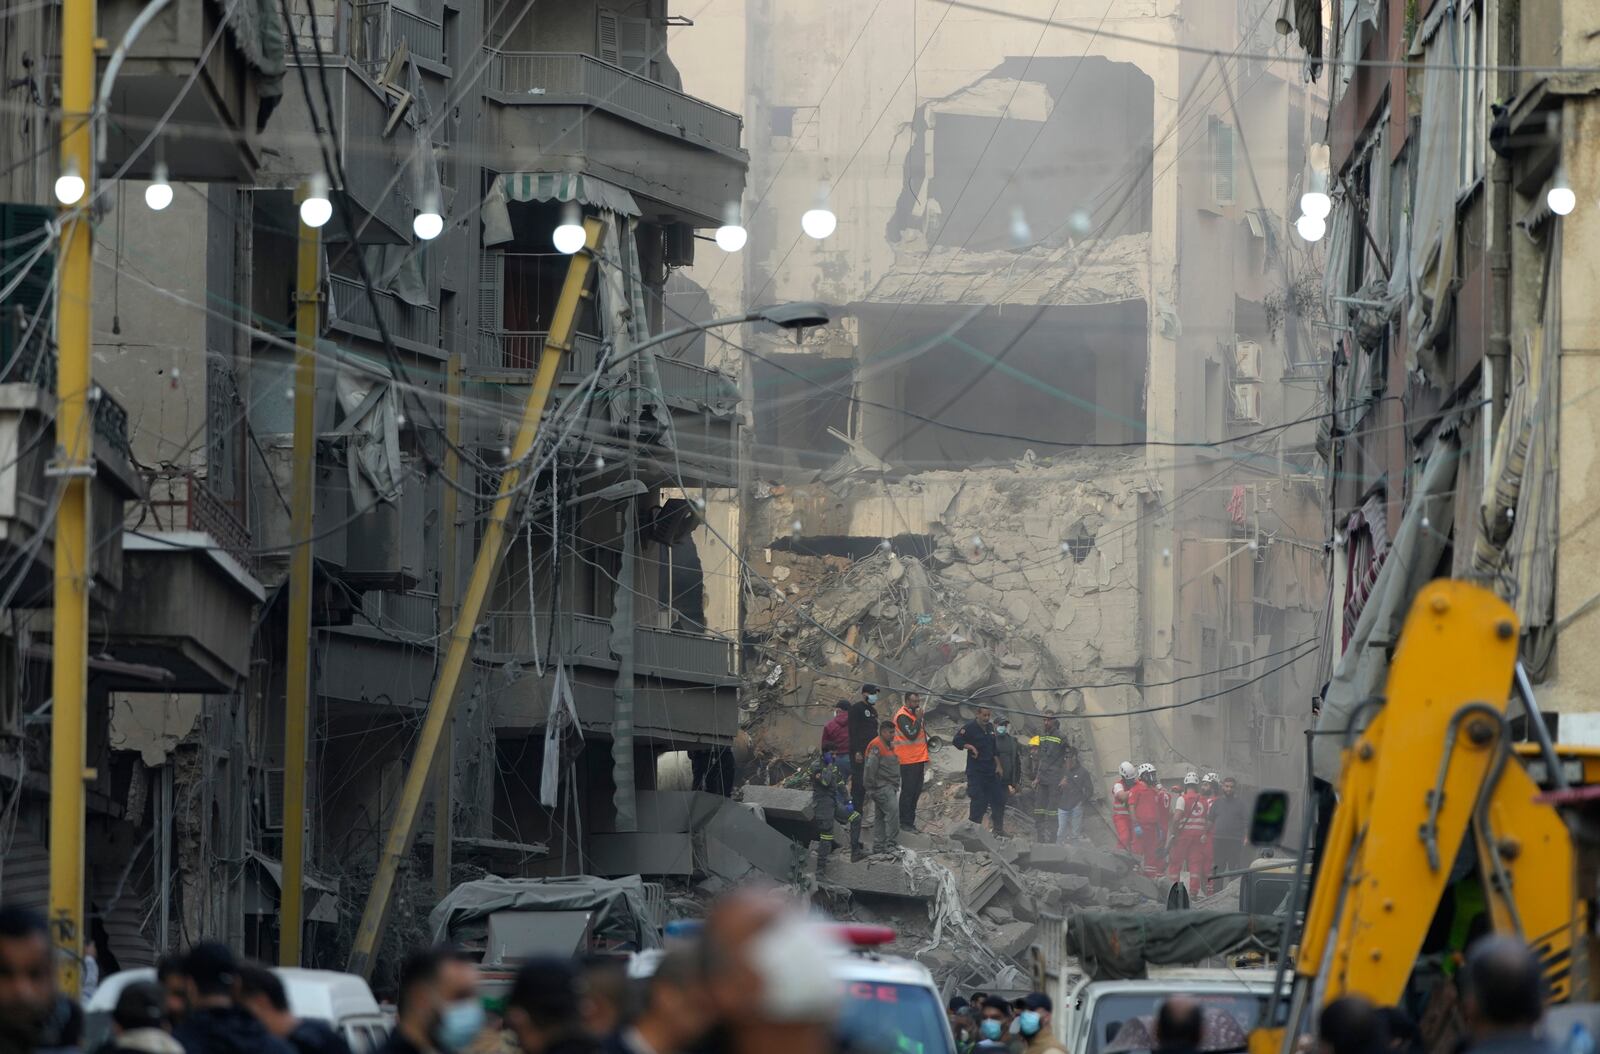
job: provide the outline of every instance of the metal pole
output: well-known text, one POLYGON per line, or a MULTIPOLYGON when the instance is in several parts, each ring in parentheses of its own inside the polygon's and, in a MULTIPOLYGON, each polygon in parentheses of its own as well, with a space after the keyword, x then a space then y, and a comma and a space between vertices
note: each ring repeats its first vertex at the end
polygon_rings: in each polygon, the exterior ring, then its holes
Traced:
POLYGON ((88 539, 90 482, 94 474, 90 412, 93 232, 89 210, 93 197, 92 113, 94 101, 96 0, 63 0, 61 30, 61 172, 76 171, 86 181, 85 197, 60 211, 61 246, 57 314, 58 379, 55 426, 56 462, 50 469, 62 488, 54 532, 50 810, 50 911, 61 992, 75 998, 80 992, 83 937, 86 747, 88 596, 91 572, 88 539))
POLYGON ((451 713, 457 688, 471 651, 474 631, 503 553, 505 531, 521 476, 521 464, 530 457, 543 412, 554 387, 563 355, 568 351, 592 264, 592 254, 599 244, 604 222, 592 217, 585 220, 586 248, 572 257, 534 380, 500 484, 457 616, 451 628, 448 646, 387 837, 352 950, 349 971, 368 978, 388 915, 399 866, 410 850, 420 805, 451 713))
MULTIPOLYGON (((450 892, 453 827, 454 726, 448 723, 442 732, 439 750, 439 768, 434 787, 433 883, 435 896, 441 899, 450 892)), ((441 578, 440 582, 439 633, 449 634, 459 613, 458 600, 458 491, 453 487, 444 484, 442 498, 441 578)), ((443 475, 453 481, 460 477, 460 458, 456 451, 461 439, 462 362, 460 354, 452 355, 448 368, 445 428, 449 440, 443 458, 443 475)))
MULTIPOLYGON (((314 531, 316 368, 315 355, 320 326, 320 229, 299 223, 296 293, 296 341, 294 387, 293 454, 290 495, 291 535, 284 740, 284 823, 279 945, 279 964, 290 967, 300 966, 304 918, 304 887, 308 730, 311 701, 311 626, 314 531)), ((302 187, 296 204, 307 191, 302 187)))

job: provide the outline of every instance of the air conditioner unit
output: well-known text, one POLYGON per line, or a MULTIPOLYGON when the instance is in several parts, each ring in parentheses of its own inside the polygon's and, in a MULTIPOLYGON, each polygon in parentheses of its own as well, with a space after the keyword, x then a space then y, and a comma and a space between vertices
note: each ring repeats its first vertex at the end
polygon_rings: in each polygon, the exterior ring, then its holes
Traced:
POLYGON ((1233 356, 1234 378, 1238 380, 1259 380, 1261 375, 1261 346, 1257 341, 1237 340, 1233 347, 1233 356))
POLYGON ((1246 382, 1235 382, 1230 385, 1230 420, 1236 423, 1259 423, 1261 419, 1260 393, 1261 389, 1259 383, 1252 381, 1246 382))

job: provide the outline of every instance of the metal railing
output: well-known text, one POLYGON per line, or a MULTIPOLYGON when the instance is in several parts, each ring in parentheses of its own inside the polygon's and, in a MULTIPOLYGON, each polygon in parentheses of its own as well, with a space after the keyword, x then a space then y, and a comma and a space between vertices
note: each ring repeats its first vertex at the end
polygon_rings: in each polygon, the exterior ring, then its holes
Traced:
MULTIPOLYGON (((27 382, 53 394, 57 389, 57 353, 41 341, 30 339, 28 346, 19 350, 12 362, 5 363, 0 372, 0 382, 27 382)), ((96 386, 90 396, 95 432, 120 454, 131 457, 132 453, 128 427, 129 416, 122 404, 103 388, 96 386)))
POLYGON ((203 532, 216 541, 218 547, 232 556, 246 569, 253 570, 256 564, 250 531, 233 506, 215 494, 202 478, 189 474, 175 476, 159 476, 150 480, 152 495, 149 505, 154 515, 157 528, 163 530, 187 530, 203 532), (164 498, 155 497, 163 483, 167 492, 164 498))
MULTIPOLYGON (((548 331, 504 331, 480 330, 480 361, 486 366, 497 369, 530 371, 528 383, 532 382, 531 370, 536 369, 548 335, 548 331)), ((602 342, 598 337, 580 333, 574 335, 571 349, 563 366, 564 372, 589 373, 598 365, 602 342)))
POLYGON ((588 104, 659 126, 719 147, 737 150, 741 144, 742 118, 736 114, 583 53, 508 52, 486 49, 488 60, 484 80, 485 90, 496 93, 502 102, 518 104, 588 104))
POLYGON ((658 356, 656 363, 664 395, 670 399, 683 399, 726 412, 732 412, 737 406, 739 395, 737 383, 732 376, 719 370, 680 360, 658 356))
POLYGON ((417 58, 442 64, 445 60, 443 27, 441 23, 422 15, 399 8, 388 0, 372 0, 351 4, 352 16, 349 38, 351 56, 370 73, 378 74, 385 66, 402 39, 406 42, 409 53, 417 58))
POLYGON ((329 282, 332 301, 329 312, 330 324, 335 325, 341 322, 362 327, 376 334, 378 327, 373 307, 374 300, 391 337, 433 348, 438 346, 438 310, 430 306, 413 306, 384 290, 374 290, 374 297, 369 298, 363 285, 358 281, 337 275, 330 275, 329 282))
MULTIPOLYGON (((734 649, 731 641, 708 635, 636 625, 634 637, 636 663, 641 672, 691 679, 721 679, 734 675, 734 649)), ((527 657, 545 654, 550 638, 550 613, 538 612, 531 617, 527 611, 498 611, 487 615, 488 651, 495 655, 527 657)), ((611 620, 598 616, 566 613, 559 615, 556 636, 562 656, 569 662, 594 662, 611 669, 615 664, 610 650, 611 620)))
POLYGON ((437 636, 437 596, 429 593, 406 593, 386 591, 368 591, 362 595, 361 604, 363 615, 370 624, 388 634, 414 640, 431 640, 437 636))

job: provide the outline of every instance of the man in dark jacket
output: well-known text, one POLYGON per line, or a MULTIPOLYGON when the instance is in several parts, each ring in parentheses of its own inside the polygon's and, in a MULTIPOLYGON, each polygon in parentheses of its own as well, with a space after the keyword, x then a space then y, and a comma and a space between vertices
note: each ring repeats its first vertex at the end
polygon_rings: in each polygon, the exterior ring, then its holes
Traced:
POLYGON ((76 1047, 83 1017, 77 1003, 57 993, 50 932, 44 916, 22 905, 0 905, 0 1054, 25 1054, 76 1047))
POLYGON ((506 1001, 506 1021, 522 1054, 596 1054, 600 1046, 584 1032, 579 1011, 581 1000, 575 972, 568 960, 553 958, 536 958, 524 963, 517 973, 506 1001))
POLYGON ((864 772, 866 748, 879 733, 879 720, 876 705, 878 698, 878 686, 871 683, 862 684, 860 699, 850 706, 848 721, 849 746, 851 769, 851 800, 859 804, 866 800, 864 772))
POLYGON ((1241 870, 1248 860, 1247 842, 1253 803, 1240 797, 1237 792, 1237 785, 1234 777, 1225 777, 1221 783, 1221 795, 1212 802, 1211 810, 1214 870, 1224 872, 1241 870))
MULTIPOLYGON (((969 800, 969 821, 980 824, 985 814, 995 803, 999 787, 1000 771, 996 754, 991 709, 980 705, 974 718, 960 728, 951 742, 954 746, 967 752, 966 775, 969 800)), ((1003 828, 1003 820, 996 816, 997 821, 1003 828)))
POLYGON ((238 1001, 259 1020, 269 1033, 286 1042, 299 1054, 352 1054, 346 1041, 326 1023, 314 1020, 301 1020, 291 1013, 282 981, 261 963, 247 962, 240 966, 238 989, 238 1001))
POLYGON ((1070 748, 1063 741, 1059 733, 1059 721, 1053 716, 1047 716, 1043 723, 1043 731, 1038 738, 1035 773, 1032 783, 1034 790, 1034 810, 1037 840, 1048 843, 1058 840, 1058 802, 1064 770, 1064 755, 1070 748))
POLYGON ((165 1011, 165 992, 157 982, 142 981, 128 984, 119 995, 112 1014, 112 1036, 97 1049, 97 1054, 183 1054, 183 1048, 170 1033, 165 1011))
POLYGON ((1079 841, 1082 837, 1082 813, 1094 796, 1094 783, 1082 766, 1077 750, 1069 746, 1064 756, 1061 777, 1058 782, 1057 813, 1058 826, 1055 837, 1058 842, 1079 841))
POLYGON ((994 732, 995 749, 998 771, 998 781, 994 792, 995 798, 991 805, 992 826, 995 834, 1004 835, 1004 823, 1006 810, 1010 797, 1016 794, 1018 785, 1022 777, 1022 757, 1021 746, 1011 734, 1009 716, 1002 714, 995 723, 994 732))
POLYGON ((194 946, 186 957, 185 966, 189 995, 189 1010, 174 1036, 188 1054, 294 1054, 288 1045, 270 1034, 254 1015, 234 1002, 233 992, 240 970, 231 950, 220 942, 204 941, 194 946))
MULTIPOLYGON (((478 993, 478 968, 463 952, 450 947, 442 946, 413 952, 400 967, 396 1025, 381 1050, 381 1054, 454 1054, 467 1049, 480 1036, 487 1018, 478 993)), ((578 1001, 573 999, 570 1011, 577 1016, 578 1001)), ((513 1016, 508 1006, 506 1021, 511 1025, 513 1016)))

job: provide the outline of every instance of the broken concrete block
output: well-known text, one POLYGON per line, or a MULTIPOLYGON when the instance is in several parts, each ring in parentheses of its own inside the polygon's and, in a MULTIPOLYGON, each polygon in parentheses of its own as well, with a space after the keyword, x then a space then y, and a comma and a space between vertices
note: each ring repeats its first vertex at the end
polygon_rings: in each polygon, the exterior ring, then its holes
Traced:
POLYGON ((988 651, 982 648, 971 648, 957 655, 944 669, 945 678, 950 690, 960 694, 969 694, 989 684, 994 674, 994 658, 988 651))
POLYGON ((908 876, 904 868, 896 861, 870 858, 859 862, 850 862, 847 850, 834 854, 824 866, 819 877, 820 882, 844 887, 858 896, 882 896, 926 901, 935 894, 934 883, 924 875, 908 876))
POLYGON ((780 821, 814 823, 814 797, 808 789, 748 784, 742 788, 741 794, 743 802, 760 807, 769 821, 780 821))
POLYGON ((985 921, 997 926, 1005 925, 1016 921, 1014 916, 1010 910, 997 904, 991 904, 982 911, 981 916, 985 921))
POLYGON ((996 927, 989 947, 997 954, 1005 958, 1015 958, 1026 952, 1032 945, 1037 936, 1038 928, 1036 923, 1019 921, 996 927))
POLYGON ((790 883, 798 875, 805 852, 804 848, 761 820, 750 806, 725 801, 724 806, 705 826, 702 865, 705 871, 734 883, 746 879, 753 870, 778 883, 790 883))

